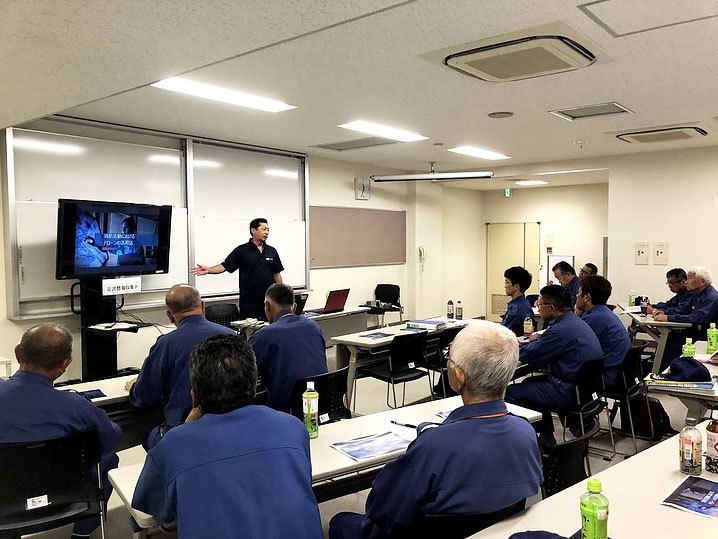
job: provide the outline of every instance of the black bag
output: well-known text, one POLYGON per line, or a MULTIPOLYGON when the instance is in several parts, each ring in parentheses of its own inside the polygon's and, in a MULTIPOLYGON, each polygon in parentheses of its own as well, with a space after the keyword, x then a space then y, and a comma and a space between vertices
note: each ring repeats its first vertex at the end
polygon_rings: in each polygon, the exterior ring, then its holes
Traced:
MULTIPOLYGON (((669 417, 662 405, 657 399, 649 397, 641 397, 631 400, 630 405, 636 437, 656 441, 660 440, 663 435, 672 435, 678 433, 671 426, 669 417), (650 418, 652 422, 652 429, 649 420, 648 407, 650 407, 650 418)), ((621 401, 620 409, 621 419, 621 424, 620 429, 623 434, 631 435, 630 423, 628 417, 628 410, 625 401, 621 401)))

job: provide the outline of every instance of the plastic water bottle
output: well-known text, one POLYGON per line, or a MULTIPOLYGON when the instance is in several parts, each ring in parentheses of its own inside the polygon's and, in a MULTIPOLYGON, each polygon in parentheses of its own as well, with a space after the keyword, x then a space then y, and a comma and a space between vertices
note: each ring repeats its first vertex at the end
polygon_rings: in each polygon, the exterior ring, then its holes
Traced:
POLYGON ((602 487, 600 479, 593 477, 588 479, 588 491, 581 495, 580 500, 581 526, 581 539, 608 539, 607 527, 609 508, 609 502, 606 496, 601 493, 602 487))
POLYGON ((633 290, 629 290, 628 299, 628 306, 630 307, 635 305, 635 291, 633 290))
POLYGON ((303 406, 304 423, 307 429, 310 438, 318 438, 318 404, 319 394, 314 390, 314 381, 308 381, 306 391, 302 394, 303 406))
POLYGON ((695 428, 696 420, 691 417, 686 417, 686 425, 682 430, 679 436, 680 464, 680 471, 689 475, 700 475, 702 468, 702 434, 695 428))
POLYGON ((694 358, 696 349, 694 344, 692 338, 686 338, 686 343, 682 347, 682 357, 690 358, 694 358))
POLYGON ((532 334, 534 329, 533 322, 532 318, 528 316, 524 319, 523 325, 523 329, 524 335, 528 336, 528 335, 532 334))
POLYGON ((450 319, 454 319, 454 304, 451 298, 450 297, 447 303, 447 318, 450 319))
POLYGON ((462 320, 463 318, 463 310, 462 303, 459 299, 457 302, 456 309, 456 319, 458 320, 462 320))
POLYGON ((716 327, 716 323, 711 322, 708 330, 707 331, 707 347, 706 351, 711 354, 718 351, 718 330, 716 327))

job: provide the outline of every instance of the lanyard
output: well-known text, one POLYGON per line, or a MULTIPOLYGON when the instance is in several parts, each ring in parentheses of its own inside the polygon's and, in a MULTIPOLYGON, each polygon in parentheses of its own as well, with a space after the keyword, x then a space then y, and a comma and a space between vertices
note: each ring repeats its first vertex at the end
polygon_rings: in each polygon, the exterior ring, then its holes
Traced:
POLYGON ((489 418, 498 417, 506 415, 508 415, 508 412, 504 412, 500 413, 483 415, 472 416, 467 418, 462 418, 465 419, 474 419, 489 418))
POLYGON ((284 318, 285 317, 289 316, 293 316, 296 314, 291 312, 290 312, 281 316, 278 320, 280 320, 284 318))

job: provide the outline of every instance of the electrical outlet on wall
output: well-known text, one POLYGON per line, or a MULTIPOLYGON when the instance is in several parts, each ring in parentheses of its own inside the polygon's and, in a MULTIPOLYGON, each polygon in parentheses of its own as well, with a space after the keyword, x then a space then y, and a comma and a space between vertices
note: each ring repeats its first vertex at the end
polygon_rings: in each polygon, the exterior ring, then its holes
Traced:
POLYGON ((655 242, 654 247, 654 256, 653 261, 654 265, 668 265, 668 242, 655 242))
POLYGON ((639 265, 649 265, 649 242, 634 242, 634 264, 639 265))

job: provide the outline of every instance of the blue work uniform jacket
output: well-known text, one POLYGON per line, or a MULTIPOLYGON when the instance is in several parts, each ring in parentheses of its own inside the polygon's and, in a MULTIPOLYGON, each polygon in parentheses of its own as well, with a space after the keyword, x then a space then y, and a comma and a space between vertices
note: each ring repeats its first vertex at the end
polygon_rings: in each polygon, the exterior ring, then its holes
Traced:
POLYGON ((625 328, 616 314, 611 311, 606 305, 596 305, 582 316, 582 320, 594 331, 600 343, 603 354, 609 354, 604 364, 604 379, 608 387, 616 387, 621 379, 621 367, 627 353, 631 346, 631 341, 625 328))
POLYGON ((564 287, 569 294, 571 298, 571 304, 572 308, 575 306, 577 294, 578 294, 578 290, 580 285, 580 281, 578 277, 574 276, 572 280, 564 287))
POLYGON ((164 404, 165 425, 170 428, 180 424, 184 419, 183 414, 192 407, 189 376, 189 354, 196 345, 211 337, 224 334, 231 335, 236 333, 230 329, 208 321, 201 315, 192 315, 182 319, 176 330, 159 337, 151 349, 143 364, 137 380, 130 390, 130 403, 136 407, 150 407, 164 404))
POLYGON ((666 314, 690 312, 690 305, 693 297, 693 293, 685 289, 678 293, 672 298, 665 302, 659 302, 654 305, 652 305, 653 309, 662 311, 666 314))
POLYGON ((680 312, 675 312, 666 315, 669 322, 678 322, 691 323, 695 328, 697 332, 696 338, 705 340, 707 330, 709 326, 710 322, 718 322, 718 292, 712 285, 708 285, 704 290, 699 293, 694 293, 690 304, 680 312))
POLYGON ((534 317, 533 311, 530 302, 526 299, 525 295, 522 294, 516 298, 511 299, 507 305, 507 310, 505 314, 501 315, 502 319, 501 325, 510 329, 518 336, 522 336, 524 334, 523 325, 525 318, 528 317, 533 321, 534 317))
POLYGON ((366 502, 366 514, 357 537, 390 536, 406 534, 421 516, 446 513, 489 513, 507 507, 536 494, 543 480, 541 460, 534 429, 525 419, 507 414, 506 404, 502 400, 465 405, 455 410, 436 428, 419 428, 418 438, 409 445, 406 453, 394 461, 387 464, 375 480, 366 502))
POLYGON ((290 309, 279 313, 273 323, 260 329, 251 336, 250 341, 256 357, 258 373, 268 390, 267 405, 282 410, 288 409, 290 396, 295 383, 299 379, 327 372, 325 341, 317 323, 303 316, 294 315, 290 309))
MULTIPOLYGON (((54 389, 52 380, 44 375, 29 371, 19 370, 6 381, 0 381, 0 443, 27 442, 40 441, 63 437, 68 434, 94 427, 98 432, 104 488, 107 500, 112 490, 106 476, 109 470, 118 467, 118 458, 115 452, 121 437, 121 428, 109 419, 108 414, 78 393, 54 389)), ((74 534, 89 535, 99 524, 99 517, 89 517, 75 522, 74 534)))
POLYGON ((311 466, 308 434, 303 424, 296 418, 264 406, 249 405, 223 414, 208 414, 196 421, 186 423, 171 430, 148 454, 134 493, 132 506, 155 517, 162 522, 177 521, 179 538, 233 539, 238 537, 265 538, 322 539, 322 530, 319 510, 311 485, 311 466))
POLYGON ((603 353, 599 340, 591 328, 571 311, 567 311, 550 324, 544 333, 535 340, 521 347, 519 358, 521 362, 539 366, 546 365, 549 369, 549 376, 555 379, 569 384, 573 384, 580 367, 585 360, 601 357, 603 353))

